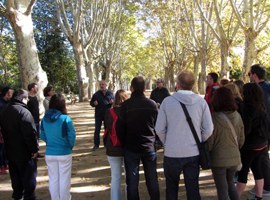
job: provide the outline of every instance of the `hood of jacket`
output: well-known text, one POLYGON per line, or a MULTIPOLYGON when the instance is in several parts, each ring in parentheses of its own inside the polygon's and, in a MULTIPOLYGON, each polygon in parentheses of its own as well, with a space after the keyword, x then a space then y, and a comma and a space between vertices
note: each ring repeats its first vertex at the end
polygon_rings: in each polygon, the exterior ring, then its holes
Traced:
POLYGON ((47 122, 53 122, 59 119, 59 118, 62 114, 63 113, 56 109, 49 109, 46 113, 44 117, 44 120, 47 122))
MULTIPOLYGON (((213 120, 215 120, 219 125, 225 129, 228 129, 229 127, 227 123, 223 118, 219 112, 213 112, 212 115, 213 120)), ((228 112, 223 112, 231 122, 238 121, 239 121, 239 117, 236 116, 238 115, 237 111, 226 111, 228 112)))
POLYGON ((174 98, 178 101, 179 101, 186 105, 193 105, 197 103, 197 102, 201 100, 202 97, 201 97, 193 92, 192 91, 184 90, 180 90, 176 92, 171 96, 174 98))

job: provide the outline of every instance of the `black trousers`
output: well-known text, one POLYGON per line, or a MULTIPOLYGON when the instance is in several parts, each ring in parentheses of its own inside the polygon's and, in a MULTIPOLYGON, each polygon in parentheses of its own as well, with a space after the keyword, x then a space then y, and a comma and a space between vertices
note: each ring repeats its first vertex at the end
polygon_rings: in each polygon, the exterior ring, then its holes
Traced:
POLYGON ((24 200, 35 200, 36 176, 37 178, 37 165, 36 160, 32 159, 24 162, 17 162, 9 161, 9 170, 13 191, 12 198, 16 200, 22 198, 22 196, 24 200))
POLYGON ((263 169, 264 185, 264 190, 270 191, 270 162, 268 152, 264 152, 264 155, 262 161, 262 167, 264 170, 263 169))

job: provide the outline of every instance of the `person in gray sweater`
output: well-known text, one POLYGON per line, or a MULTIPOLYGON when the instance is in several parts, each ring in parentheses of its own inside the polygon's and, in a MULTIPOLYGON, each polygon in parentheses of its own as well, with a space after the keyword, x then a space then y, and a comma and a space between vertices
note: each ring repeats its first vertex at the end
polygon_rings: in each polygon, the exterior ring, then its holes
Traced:
POLYGON ((166 179, 166 199, 175 200, 178 196, 178 186, 181 172, 183 171, 186 190, 188 200, 200 200, 199 185, 198 181, 200 168, 199 165, 199 151, 185 115, 180 104, 180 102, 186 105, 188 111, 191 118, 200 141, 206 141, 211 136, 213 129, 213 125, 209 108, 207 102, 201 97, 191 91, 195 82, 194 76, 192 72, 186 71, 178 74, 176 86, 177 92, 163 100, 159 111, 155 128, 157 134, 164 145, 164 172, 166 179))

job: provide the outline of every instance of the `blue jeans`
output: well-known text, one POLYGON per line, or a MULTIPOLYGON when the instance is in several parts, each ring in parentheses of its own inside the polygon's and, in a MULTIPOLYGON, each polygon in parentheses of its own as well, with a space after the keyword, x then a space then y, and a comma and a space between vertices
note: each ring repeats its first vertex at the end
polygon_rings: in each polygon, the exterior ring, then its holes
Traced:
MULTIPOLYGON (((104 116, 100 117, 102 116, 95 116, 95 124, 94 139, 94 144, 95 146, 99 146, 100 144, 100 132, 102 124, 103 121, 104 123, 104 116)), ((104 128, 105 130, 105 127, 104 128)))
POLYGON ((9 170, 13 192, 12 198, 16 199, 20 199, 23 197, 24 200, 35 200, 36 177, 37 175, 37 165, 36 160, 31 159, 31 160, 23 162, 15 162, 9 161, 9 170))
POLYGON ((157 173, 156 169, 157 165, 156 160, 157 162, 157 157, 156 152, 138 153, 134 153, 126 150, 125 154, 124 159, 126 175, 127 195, 127 199, 130 200, 139 200, 139 192, 138 188, 139 184, 139 169, 140 161, 142 161, 146 184, 148 191, 151 200, 159 200, 160 198, 160 193, 159 189, 157 173))
POLYGON ((111 169, 111 195, 110 199, 113 200, 121 200, 122 198, 121 189, 121 185, 122 169, 123 165, 124 157, 121 157, 107 156, 111 169))
POLYGON ((187 198, 189 200, 199 200, 201 199, 199 191, 199 156, 183 158, 174 158, 164 156, 164 172, 166 179, 166 199, 169 200, 177 200, 178 198, 179 182, 181 173, 183 170, 184 177, 184 181, 186 190, 187 198))

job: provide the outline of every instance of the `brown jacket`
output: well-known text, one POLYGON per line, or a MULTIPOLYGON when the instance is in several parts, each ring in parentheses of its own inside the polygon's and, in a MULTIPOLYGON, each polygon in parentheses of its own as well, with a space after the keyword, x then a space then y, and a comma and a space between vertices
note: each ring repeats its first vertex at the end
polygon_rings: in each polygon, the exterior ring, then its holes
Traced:
POLYGON ((212 136, 208 140, 209 149, 210 153, 212 167, 226 167, 235 166, 239 165, 241 161, 239 149, 243 146, 245 137, 244 132, 244 126, 240 114, 237 111, 233 112, 223 112, 228 117, 232 124, 235 130, 237 136, 238 144, 236 144, 233 134, 229 126, 225 120, 221 117, 219 113, 212 113, 212 117, 214 126, 214 130, 212 136))

